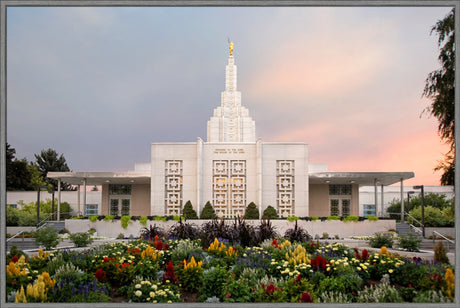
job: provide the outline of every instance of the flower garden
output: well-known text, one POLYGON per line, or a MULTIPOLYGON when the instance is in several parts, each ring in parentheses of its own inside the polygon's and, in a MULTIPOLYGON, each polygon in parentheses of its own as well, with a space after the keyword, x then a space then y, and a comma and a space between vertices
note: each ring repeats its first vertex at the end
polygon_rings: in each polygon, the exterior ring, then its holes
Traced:
POLYGON ((270 229, 270 223, 262 222, 260 227, 250 229, 244 222, 235 223, 233 227, 213 220, 200 232, 190 224, 180 222, 166 233, 154 226, 143 230, 141 238, 130 241, 120 241, 78 251, 67 250, 39 252, 29 257, 19 250, 12 250, 7 257, 7 294, 9 302, 139 302, 160 303, 183 302, 303 302, 338 303, 361 302, 367 303, 386 302, 452 302, 454 298, 454 277, 453 266, 417 258, 406 258, 390 253, 383 246, 378 253, 355 249, 339 243, 321 243, 313 241, 304 231, 296 228, 288 231, 282 238, 270 229))

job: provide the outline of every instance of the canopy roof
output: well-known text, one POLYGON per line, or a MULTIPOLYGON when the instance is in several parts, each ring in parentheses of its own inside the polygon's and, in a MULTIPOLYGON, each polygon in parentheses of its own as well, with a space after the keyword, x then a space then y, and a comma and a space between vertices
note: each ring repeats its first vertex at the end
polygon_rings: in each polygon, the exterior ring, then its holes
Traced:
POLYGON ((49 172, 47 175, 48 178, 60 179, 64 182, 73 185, 83 185, 86 178, 86 185, 118 184, 150 184, 151 172, 136 172, 130 171, 132 172, 49 172))
POLYGON ((399 182, 402 180, 406 180, 414 177, 414 172, 331 172, 327 172, 309 173, 309 180, 310 184, 358 184, 361 186, 372 186, 376 184, 385 186, 394 184, 399 182))

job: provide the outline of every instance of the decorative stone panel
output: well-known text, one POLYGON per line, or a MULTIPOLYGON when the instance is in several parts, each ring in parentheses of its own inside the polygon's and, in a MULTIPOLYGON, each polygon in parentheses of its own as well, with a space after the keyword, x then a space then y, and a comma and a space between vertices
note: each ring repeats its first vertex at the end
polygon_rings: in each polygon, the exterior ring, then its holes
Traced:
POLYGON ((224 218, 243 216, 246 206, 246 160, 213 160, 213 205, 217 215, 224 218))
POLYGON ((294 160, 276 160, 276 185, 277 199, 276 197, 278 215, 281 217, 286 217, 291 216, 295 214, 295 169, 294 160))
POLYGON ((166 215, 180 215, 182 207, 183 199, 183 160, 166 160, 165 163, 165 211, 166 215))

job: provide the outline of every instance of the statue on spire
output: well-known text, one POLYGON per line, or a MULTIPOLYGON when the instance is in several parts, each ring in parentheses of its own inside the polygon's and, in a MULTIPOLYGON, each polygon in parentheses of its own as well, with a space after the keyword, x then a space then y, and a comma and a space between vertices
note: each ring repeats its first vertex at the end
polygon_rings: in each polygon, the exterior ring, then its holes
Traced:
POLYGON ((234 45, 232 41, 230 40, 229 39, 229 44, 230 56, 233 56, 233 51, 234 45))

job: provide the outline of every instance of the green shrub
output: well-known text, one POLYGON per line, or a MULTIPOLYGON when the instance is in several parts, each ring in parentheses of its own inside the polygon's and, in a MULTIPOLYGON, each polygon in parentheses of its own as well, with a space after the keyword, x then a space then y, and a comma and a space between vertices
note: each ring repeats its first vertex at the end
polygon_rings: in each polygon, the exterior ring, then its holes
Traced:
POLYGON ((96 234, 96 229, 94 228, 92 228, 88 230, 88 233, 92 236, 95 232, 96 234))
POLYGON ((447 250, 444 246, 442 242, 439 242, 435 245, 434 250, 434 260, 438 262, 448 264, 450 263, 448 258, 447 255, 447 250))
POLYGON ((121 233, 117 236, 117 239, 124 239, 124 235, 125 234, 121 233))
POLYGON ((350 215, 345 217, 344 217, 342 221, 347 222, 354 221, 352 222, 357 221, 359 220, 359 217, 358 216, 350 215))
POLYGON ((376 216, 367 216, 367 220, 372 221, 378 221, 378 217, 376 216))
POLYGON ((390 235, 386 234, 376 233, 369 241, 369 245, 374 248, 380 248, 383 246, 384 246, 388 248, 392 248, 393 244, 393 237, 390 235))
POLYGON ((113 220, 115 216, 113 215, 106 215, 103 220, 106 221, 112 221, 113 220))
POLYGON ((93 240, 91 237, 90 233, 82 232, 78 232, 80 233, 74 233, 69 235, 69 239, 77 246, 75 247, 85 247, 93 242, 93 240))
POLYGON ((244 216, 244 219, 259 219, 260 215, 259 210, 256 205, 252 202, 247 206, 244 216))
POLYGON ((408 251, 413 251, 418 252, 422 241, 422 239, 418 236, 412 233, 408 233, 400 236, 398 246, 408 251))
POLYGON ((94 216, 90 216, 89 219, 91 222, 96 222, 98 218, 98 215, 92 215, 94 216))
POLYGON ((43 245, 47 251, 53 247, 56 247, 60 241, 57 230, 51 227, 44 227, 34 232, 35 242, 39 245, 43 245))
POLYGON ((317 216, 312 216, 310 217, 312 221, 315 221, 319 219, 319 217, 317 216))
POLYGON ((291 222, 296 221, 300 218, 296 216, 288 216, 286 219, 291 222))
POLYGON ((132 217, 125 215, 127 216, 122 216, 120 219, 122 228, 127 230, 128 224, 132 223, 131 218, 132 217))
POLYGON ((139 221, 141 225, 146 226, 147 222, 147 216, 141 216, 139 220, 139 221))
POLYGON ((270 204, 264 211, 262 217, 262 219, 274 219, 278 218, 277 212, 275 208, 273 208, 270 204))
POLYGON ((442 291, 440 290, 429 290, 425 291, 422 291, 417 294, 413 300, 414 303, 448 303, 452 302, 449 298, 448 296, 444 295, 442 291))
POLYGON ((328 239, 329 238, 329 234, 327 232, 323 232, 322 235, 322 239, 328 239))
POLYGON ((331 216, 327 217, 328 222, 329 221, 334 220, 340 220, 341 219, 340 216, 331 216))
POLYGON ((214 209, 209 201, 205 204, 205 205, 201 213, 200 218, 203 219, 214 219, 217 217, 215 213, 214 209))
POLYGON ((214 296, 219 297, 223 285, 226 281, 228 274, 225 268, 222 268, 218 266, 205 270, 203 274, 203 285, 200 291, 200 296, 199 298, 201 302, 207 299, 214 296))
MULTIPOLYGON (((424 223, 425 227, 450 227, 454 226, 454 220, 450 219, 446 216, 443 215, 442 211, 438 208, 430 206, 425 206, 424 213, 424 223)), ((409 211, 409 214, 419 221, 421 221, 421 205, 409 211)), ((409 223, 415 223, 410 216, 407 219, 409 223)))
POLYGON ((192 203, 191 205, 190 199, 189 202, 188 200, 184 206, 183 211, 183 215, 185 219, 198 219, 197 213, 196 212, 193 208, 192 203))

